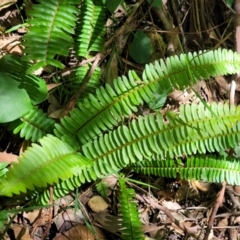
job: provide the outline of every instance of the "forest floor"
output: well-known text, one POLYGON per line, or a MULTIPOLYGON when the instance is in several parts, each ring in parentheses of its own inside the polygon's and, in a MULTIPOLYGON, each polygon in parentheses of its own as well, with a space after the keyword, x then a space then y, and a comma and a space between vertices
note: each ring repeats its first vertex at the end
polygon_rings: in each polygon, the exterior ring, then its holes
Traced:
MULTIPOLYGON (((119 6, 111 17, 110 13, 106 23, 107 31, 105 48, 104 52, 108 53, 102 61, 100 67, 102 68, 105 81, 111 85, 112 80, 122 75, 126 75, 129 70, 134 70, 138 73, 143 72, 144 64, 162 58, 183 53, 221 48, 225 48, 235 50, 235 11, 223 0, 192 0, 186 1, 164 0, 162 8, 150 8, 146 1, 141 1, 137 11, 128 12, 136 1, 129 1, 123 6, 119 6), (150 41, 147 51, 143 50, 143 56, 133 47, 134 35, 137 31, 145 33, 150 41), (116 47, 109 53, 109 49, 112 44, 116 47)), ((148 239, 167 239, 171 240, 190 239, 204 239, 235 240, 240 239, 240 187, 226 186, 219 184, 158 177, 148 177, 135 173, 130 177, 138 182, 131 187, 135 188, 138 206, 144 231, 148 239), (184 224, 184 228, 175 224, 174 219, 184 224), (148 188, 137 183, 139 182, 148 184, 148 188), (210 229, 207 237, 204 233, 210 229), (192 232, 193 228, 198 234, 192 232)), ((113 189, 109 191, 107 200, 98 196, 95 184, 85 184, 81 188, 77 198, 80 204, 76 212, 75 206, 76 196, 70 195, 56 201, 55 215, 50 214, 47 209, 37 210, 21 213, 14 220, 4 239, 41 239, 50 219, 51 225, 49 230, 48 239, 60 240, 67 239, 80 239, 84 240, 99 239, 120 239, 116 210, 118 203, 113 189)), ((199 102, 199 96, 206 102, 225 102, 229 100, 229 92, 232 76, 219 76, 215 78, 203 80, 191 88, 183 91, 176 91, 168 95, 161 111, 164 112, 169 109, 177 111, 180 105, 188 103, 199 102)), ((2 30, 0 42, 1 55, 8 53, 18 55, 22 54, 21 40, 27 30, 23 26, 9 33, 3 31, 23 23, 27 9, 19 3, 0 9, 0 26, 2 30)), ((2 128, 0 142, 3 153, 0 157, 0 161, 12 162, 23 148, 23 140, 2 128)), ((53 109, 49 109, 49 105, 43 106, 52 117, 56 117, 59 107, 63 105, 54 98, 52 103, 53 109)), ((108 183, 110 189, 117 182, 114 175, 102 180, 108 183)), ((38 73, 48 80, 53 73, 38 73)), ((74 58, 70 58, 62 60, 70 66, 74 58)), ((235 104, 239 104, 239 92, 235 92, 235 104)), ((135 44, 141 46, 136 40, 135 44)))

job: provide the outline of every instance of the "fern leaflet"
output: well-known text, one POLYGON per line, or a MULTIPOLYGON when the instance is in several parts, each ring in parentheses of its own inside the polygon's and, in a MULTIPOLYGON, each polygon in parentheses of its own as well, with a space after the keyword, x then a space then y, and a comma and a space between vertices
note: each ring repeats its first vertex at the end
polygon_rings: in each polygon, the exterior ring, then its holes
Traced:
POLYGON ((119 207, 121 218, 120 217, 120 222, 121 228, 120 229, 122 236, 120 237, 124 240, 134 240, 136 239, 143 240, 145 239, 141 228, 141 224, 138 211, 137 206, 133 199, 135 195, 135 191, 133 189, 127 188, 124 180, 120 179, 119 182, 120 189, 119 196, 120 207, 119 207))
POLYGON ((11 196, 14 194, 26 193, 27 189, 34 190, 36 187, 41 188, 45 187, 49 184, 57 183, 59 179, 64 180, 78 174, 79 170, 83 168, 89 167, 91 165, 91 161, 86 159, 85 157, 76 152, 68 145, 57 138, 49 135, 39 140, 42 146, 42 147, 36 144, 31 145, 34 146, 29 148, 19 157, 19 163, 13 163, 12 166, 6 174, 6 178, 1 181, 0 186, 0 195, 11 196))

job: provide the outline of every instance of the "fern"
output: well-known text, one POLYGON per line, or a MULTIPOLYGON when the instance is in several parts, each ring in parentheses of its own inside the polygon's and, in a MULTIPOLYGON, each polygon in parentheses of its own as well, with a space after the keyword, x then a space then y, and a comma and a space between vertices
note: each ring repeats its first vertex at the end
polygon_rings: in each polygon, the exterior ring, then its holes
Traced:
POLYGON ((20 132, 20 137, 27 139, 25 140, 30 140, 33 142, 35 142, 44 136, 48 133, 52 133, 54 125, 54 120, 50 118, 48 118, 46 113, 45 113, 40 109, 32 109, 31 111, 26 114, 22 117, 21 118, 22 123, 15 128, 13 132, 16 134, 20 132))
POLYGON ((222 157, 218 157, 210 155, 206 156, 201 155, 187 158, 186 162, 184 164, 180 159, 176 160, 154 161, 144 161, 130 165, 129 168, 134 171, 138 173, 142 173, 148 175, 152 175, 165 177, 174 178, 179 174, 182 179, 199 180, 210 182, 219 183, 226 182, 231 185, 240 185, 240 181, 239 177, 240 171, 240 162, 235 159, 231 159, 229 158, 225 159, 222 157))
POLYGON ((157 61, 153 64, 146 65, 145 69, 143 73, 142 80, 137 76, 135 72, 131 71, 128 78, 124 77, 116 79, 113 83, 113 88, 106 84, 106 87, 97 89, 94 95, 90 94, 88 98, 78 104, 78 107, 73 110, 69 115, 62 119, 60 124, 56 124, 54 132, 59 138, 65 135, 74 136, 76 135, 80 142, 84 144, 94 139, 105 131, 110 130, 121 122, 124 117, 129 118, 133 112, 138 111, 138 106, 144 102, 150 102, 154 93, 160 93, 164 91, 171 91, 174 89, 181 89, 194 83, 201 79, 222 74, 237 72, 240 66, 240 56, 232 51, 223 50, 219 49, 214 51, 189 54, 188 55, 182 54, 179 57, 173 56, 166 59, 166 64, 163 60, 157 61), (193 77, 192 81, 188 74, 188 65, 193 77))
POLYGON ((48 0, 50 1, 39 0, 40 4, 34 5, 33 8, 28 14, 32 17, 27 21, 30 26, 27 34, 25 34, 23 40, 26 55, 25 59, 29 61, 39 61, 33 65, 29 71, 32 71, 37 69, 48 64, 52 65, 59 68, 63 68, 65 66, 61 63, 53 58, 57 55, 67 56, 69 52, 69 47, 73 45, 73 39, 71 35, 74 34, 74 28, 76 24, 78 10, 75 4, 79 4, 79 0, 48 0))
POLYGON ((120 189, 119 196, 120 207, 119 208, 121 217, 120 220, 120 224, 121 238, 124 240, 133 240, 137 239, 139 240, 143 240, 145 239, 141 228, 141 223, 139 218, 139 214, 137 208, 137 206, 133 199, 135 195, 134 189, 130 189, 126 187, 124 180, 120 179, 119 182, 120 189))
MULTIPOLYGON (((167 114, 167 119, 168 123, 164 122, 163 117, 159 114, 150 114, 144 117, 140 116, 137 120, 133 120, 128 126, 121 126, 105 135, 101 136, 97 139, 82 146, 83 155, 89 159, 94 159, 94 164, 90 168, 80 170, 78 176, 59 183, 56 187, 56 196, 60 197, 76 187, 87 181, 89 182, 110 174, 117 172, 132 163, 142 161, 172 159, 175 157, 185 155, 192 155, 198 153, 204 154, 207 152, 213 152, 234 147, 238 145, 240 140, 240 107, 231 106, 230 109, 228 104, 219 104, 213 103, 207 108, 202 104, 196 105, 196 104, 181 106, 179 114, 167 114)), ((44 193, 44 197, 41 197, 37 200, 45 202, 48 198, 48 194, 44 193)))
POLYGON ((171 158, 178 156, 194 154, 198 152, 201 153, 212 152, 237 146, 240 140, 239 132, 240 130, 240 107, 233 107, 229 108, 228 104, 210 104, 207 110, 203 104, 194 104, 190 105, 181 106, 179 115, 174 115, 168 114, 167 119, 169 123, 167 125, 160 114, 150 114, 144 117, 140 116, 137 120, 133 120, 128 126, 121 126, 108 134, 101 136, 97 139, 84 145, 82 149, 85 156, 96 161, 94 172, 99 177, 98 173, 105 173, 108 166, 116 170, 125 166, 131 162, 154 158, 160 159, 171 158))
POLYGON ((81 5, 81 11, 79 21, 77 25, 77 29, 75 39, 76 37, 76 52, 78 56, 85 57, 87 58, 92 51, 99 52, 103 51, 105 30, 104 28, 106 15, 105 13, 105 9, 103 5, 102 0, 85 0, 81 5))
POLYGON ((12 166, 6 174, 6 178, 1 181, 0 186, 0 195, 11 196, 14 194, 26 193, 27 189, 32 190, 36 188, 46 188, 48 184, 58 183, 59 179, 64 180, 64 179, 72 177, 73 175, 77 175, 80 169, 90 166, 91 162, 81 155, 77 153, 69 146, 55 137, 48 135, 40 140, 42 147, 36 144, 26 150, 19 159, 19 163, 13 163, 12 166))

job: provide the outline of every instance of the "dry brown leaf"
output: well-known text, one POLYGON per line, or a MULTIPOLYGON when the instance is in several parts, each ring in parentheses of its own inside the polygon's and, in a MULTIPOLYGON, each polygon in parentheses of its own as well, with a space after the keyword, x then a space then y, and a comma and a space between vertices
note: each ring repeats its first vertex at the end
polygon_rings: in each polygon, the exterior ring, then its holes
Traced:
POLYGON ((191 180, 191 184, 194 189, 199 190, 203 192, 207 192, 211 190, 212 189, 211 184, 212 183, 200 181, 195 180, 191 180))
POLYGON ((17 155, 10 153, 4 152, 0 152, 0 162, 7 162, 9 164, 13 162, 18 162, 18 155, 17 155))
POLYGON ((17 2, 17 0, 0 0, 0 11, 5 8, 7 8, 17 2))
POLYGON ((95 196, 91 198, 88 203, 89 207, 93 210, 92 211, 96 212, 100 212, 106 210, 108 207, 108 205, 104 199, 100 196, 95 196))
MULTIPOLYGON (((14 234, 16 238, 16 239, 23 240, 32 240, 31 236, 30 236, 28 228, 26 228, 17 224, 13 224, 12 226, 13 232, 14 230, 14 234)), ((6 239, 11 239, 7 237, 6 237, 6 239)))
POLYGON ((163 207, 165 207, 169 209, 169 210, 176 211, 182 208, 177 202, 169 201, 165 201, 165 200, 161 202, 163 207))
POLYGON ((76 226, 72 228, 66 232, 64 232, 64 235, 61 235, 55 238, 55 240, 77 240, 75 239, 82 240, 94 240, 96 239, 101 240, 105 240, 107 239, 99 228, 95 227, 94 228, 96 232, 97 238, 95 238, 94 234, 84 225, 76 225, 76 226))
POLYGON ((59 118, 63 110, 61 105, 59 101, 57 99, 53 94, 49 94, 48 99, 48 101, 50 104, 47 111, 48 111, 48 113, 49 117, 54 118, 59 118))
POLYGON ((57 87, 63 83, 55 83, 53 84, 47 84, 47 91, 49 91, 57 87))
POLYGON ((105 229, 110 232, 115 234, 119 231, 120 225, 118 224, 119 222, 119 218, 116 216, 111 215, 107 212, 105 211, 101 211, 103 212, 96 213, 92 213, 93 219, 94 217, 94 221, 100 224, 101 224, 102 228, 105 229))

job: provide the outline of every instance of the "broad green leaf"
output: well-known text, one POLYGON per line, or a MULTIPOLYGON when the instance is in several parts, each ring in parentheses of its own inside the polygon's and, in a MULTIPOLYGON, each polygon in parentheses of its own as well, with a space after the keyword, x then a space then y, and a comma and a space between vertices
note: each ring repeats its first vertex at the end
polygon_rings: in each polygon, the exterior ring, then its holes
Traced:
POLYGON ((162 0, 147 0, 151 5, 153 7, 160 8, 162 5, 162 0))
POLYGON ((21 61, 21 60, 18 56, 10 55, 5 55, 4 57, 0 59, 0 69, 4 69, 4 72, 20 83, 19 88, 21 88, 25 89, 29 96, 33 105, 39 104, 40 103, 44 101, 47 97, 47 88, 46 84, 44 80, 32 74, 26 74, 26 70, 28 69, 29 65, 25 62, 21 61))
POLYGON ((233 0, 226 0, 226 4, 231 8, 233 4, 233 0))
POLYGON ((121 4, 123 0, 106 0, 105 6, 106 6, 108 10, 112 13, 114 13, 114 11, 115 11, 119 4, 121 4))
POLYGON ((130 55, 137 63, 142 64, 149 63, 151 60, 151 44, 150 40, 147 35, 143 32, 141 31, 137 31, 134 36, 133 42, 131 43, 130 48, 130 55))
POLYGON ((20 89, 19 87, 19 83, 16 81, 11 77, 5 73, 0 73, 0 110, 1 108, 0 115, 0 123, 2 123, 9 122, 21 117, 21 116, 29 111, 32 107, 31 101, 25 89, 20 89))
POLYGON ((4 227, 6 222, 7 222, 8 218, 8 213, 5 211, 0 211, 0 229, 1 231, 4 227))

